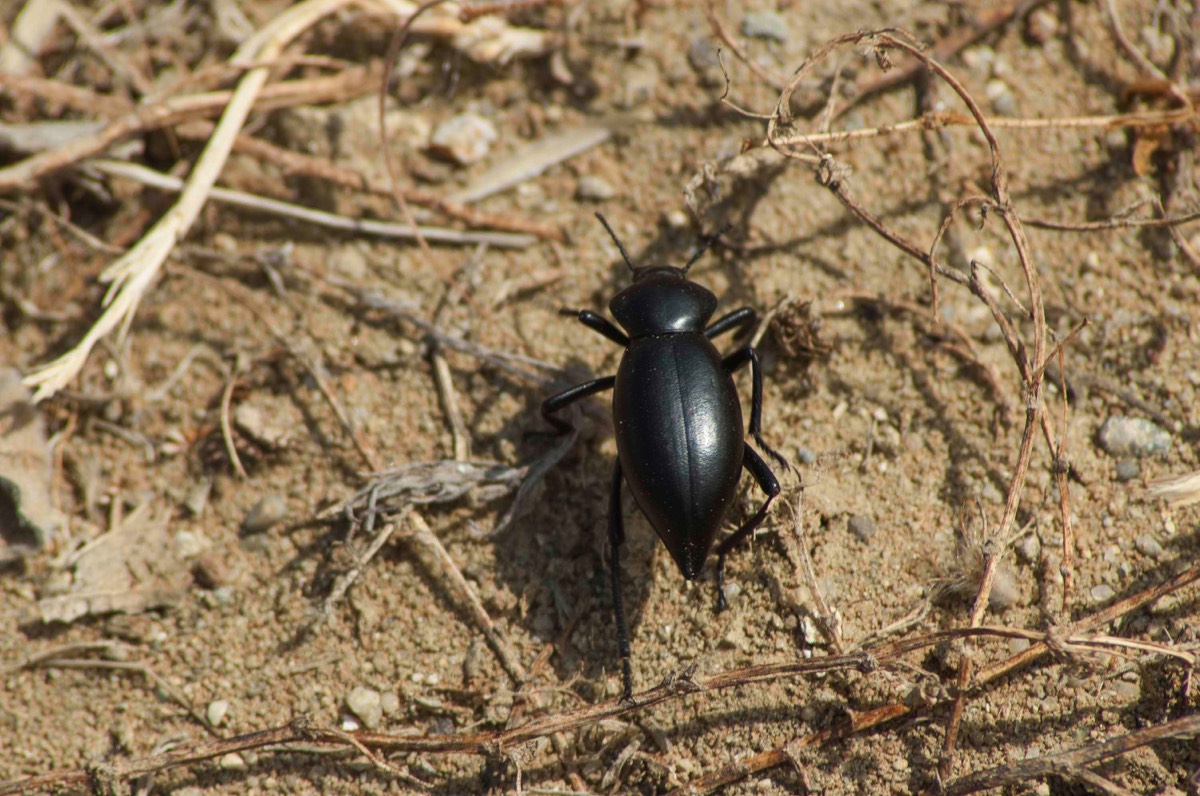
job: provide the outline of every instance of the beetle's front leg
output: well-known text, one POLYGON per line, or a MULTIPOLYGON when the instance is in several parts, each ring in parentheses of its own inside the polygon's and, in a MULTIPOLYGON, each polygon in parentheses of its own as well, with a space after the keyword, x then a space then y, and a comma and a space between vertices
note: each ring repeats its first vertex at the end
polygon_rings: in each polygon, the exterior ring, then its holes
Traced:
POLYGON ((575 310, 567 308, 559 309, 559 315, 574 317, 584 325, 623 347, 628 347, 629 343, 628 337, 610 321, 597 313, 587 310, 575 310))
POLYGON ((731 330, 753 326, 757 321, 757 313, 751 307, 744 307, 727 314, 711 324, 704 332, 705 336, 710 340, 731 330))
POLYGON ((541 414, 546 421, 555 427, 558 434, 566 434, 572 430, 572 426, 567 422, 557 417, 552 414, 587 396, 612 388, 615 382, 615 376, 608 376, 580 384, 548 398, 541 404, 541 414))

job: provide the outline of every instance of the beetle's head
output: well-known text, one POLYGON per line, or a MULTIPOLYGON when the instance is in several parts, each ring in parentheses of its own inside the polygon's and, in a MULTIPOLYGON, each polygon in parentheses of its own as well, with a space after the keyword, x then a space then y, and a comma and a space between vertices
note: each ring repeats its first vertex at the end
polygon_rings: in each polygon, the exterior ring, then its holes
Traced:
POLYGON ((702 331, 717 308, 717 299, 708 289, 688 279, 687 272, 707 249, 713 239, 705 240, 690 260, 681 268, 662 266, 637 267, 633 264, 624 247, 602 214, 595 214, 609 233, 633 274, 633 284, 618 293, 610 302, 609 310, 631 338, 685 331, 702 331))
POLYGON ((717 308, 717 299, 709 290, 687 278, 685 269, 669 267, 645 267, 634 270, 634 282, 614 296, 609 305, 610 312, 631 338, 635 338, 658 334, 689 331, 702 331, 717 308))

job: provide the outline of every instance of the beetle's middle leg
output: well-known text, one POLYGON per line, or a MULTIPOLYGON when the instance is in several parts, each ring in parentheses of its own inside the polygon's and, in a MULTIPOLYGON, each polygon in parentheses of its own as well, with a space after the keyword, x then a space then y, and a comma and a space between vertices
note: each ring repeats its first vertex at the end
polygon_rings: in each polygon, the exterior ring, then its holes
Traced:
POLYGON ((622 702, 632 699, 631 655, 628 629, 625 619, 621 588, 620 551, 625 539, 621 502, 622 474, 619 458, 614 467, 611 490, 608 525, 610 546, 610 571, 613 611, 617 632, 618 650, 622 668, 623 688, 622 702))
POLYGON ((732 373, 748 363, 751 367, 752 391, 749 431, 757 445, 783 466, 787 467, 788 463, 784 457, 768 445, 762 438, 762 421, 763 383, 761 367, 756 349, 747 346, 730 354, 724 358, 723 365, 728 372, 732 373))
POLYGON ((726 606, 724 591, 724 571, 726 557, 730 550, 752 535, 765 518, 772 502, 781 493, 781 485, 767 463, 749 444, 745 442, 743 464, 766 494, 767 498, 757 512, 735 532, 719 544, 717 548, 716 582, 717 586, 717 611, 723 610, 726 606))

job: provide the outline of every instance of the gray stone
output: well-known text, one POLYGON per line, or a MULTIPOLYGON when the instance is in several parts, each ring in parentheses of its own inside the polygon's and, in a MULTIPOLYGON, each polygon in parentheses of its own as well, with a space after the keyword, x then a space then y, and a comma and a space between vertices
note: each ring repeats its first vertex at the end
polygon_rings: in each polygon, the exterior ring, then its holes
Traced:
POLYGON ((1090 590, 1089 594, 1093 602, 1098 603, 1106 602, 1115 596, 1115 590, 1107 584, 1100 584, 1095 586, 1090 590))
POLYGON ((1102 449, 1114 457, 1124 458, 1166 454, 1171 449, 1171 435, 1147 419, 1119 416, 1112 416, 1105 421, 1098 432, 1098 441, 1102 449))
POLYGON ((1020 541, 1016 547, 1016 553, 1021 560, 1028 564, 1035 564, 1039 561, 1040 551, 1040 540, 1035 535, 1029 535, 1020 541))
POLYGON ((781 42, 786 42, 790 35, 789 27, 785 19, 778 13, 771 11, 748 12, 743 19, 741 29, 742 34, 748 37, 781 42))
POLYGON ((1148 557, 1157 558, 1163 554, 1163 546, 1150 534, 1142 534, 1137 537, 1134 543, 1137 550, 1142 554, 1148 557))
POLYGON ((857 538, 861 541, 866 542, 870 541, 877 531, 877 526, 874 520, 868 517, 860 515, 856 515, 849 518, 847 525, 849 531, 857 538))
POLYGON ((1016 99, 1007 83, 997 79, 993 79, 988 81, 985 87, 985 92, 991 104, 992 108, 999 116, 1016 116, 1018 111, 1016 99))
POLYGON ((709 35, 705 34, 694 38, 689 46, 688 59, 691 66, 697 73, 706 73, 711 70, 720 69, 717 47, 709 35))
POLYGON ((283 497, 277 494, 272 494, 263 497, 250 509, 242 523, 241 529, 244 534, 256 534, 267 530, 283 519, 286 515, 286 503, 283 497))
POLYGON ((1118 461, 1116 467, 1116 477, 1119 482, 1127 482, 1137 478, 1141 472, 1139 463, 1135 460, 1126 458, 1118 461))

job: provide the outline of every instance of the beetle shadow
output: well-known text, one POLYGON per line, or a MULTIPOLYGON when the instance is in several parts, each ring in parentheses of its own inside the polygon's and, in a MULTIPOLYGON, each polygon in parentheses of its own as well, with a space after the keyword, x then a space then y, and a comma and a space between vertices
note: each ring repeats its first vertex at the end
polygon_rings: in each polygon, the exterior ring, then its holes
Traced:
MULTIPOLYGON (((550 643, 573 623, 574 629, 552 660, 559 683, 581 676, 586 683, 599 685, 620 671, 610 583, 609 507, 616 454, 610 408, 611 391, 580 400, 580 439, 546 475, 539 494, 511 524, 493 539, 496 584, 516 605, 507 614, 539 643, 550 643)), ((658 540, 622 484, 622 502, 626 541, 620 551, 622 580, 621 593, 631 636, 641 621, 652 587, 652 571, 658 540)), ((544 453, 547 446, 538 408, 547 395, 529 395, 529 410, 520 414, 520 461, 529 461, 544 453)), ((556 386, 556 390, 609 373, 594 373, 580 360, 567 362, 571 380, 556 386)), ((593 333, 579 325, 582 334, 593 333)))

